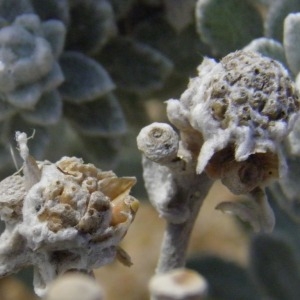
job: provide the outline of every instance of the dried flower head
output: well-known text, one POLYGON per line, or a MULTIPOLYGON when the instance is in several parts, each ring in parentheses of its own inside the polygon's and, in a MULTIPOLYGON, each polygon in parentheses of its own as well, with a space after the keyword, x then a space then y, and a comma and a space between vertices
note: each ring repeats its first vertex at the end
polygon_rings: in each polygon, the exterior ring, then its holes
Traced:
POLYGON ((180 131, 183 148, 191 153, 192 158, 197 160, 197 173, 201 173, 205 170, 212 178, 220 178, 232 192, 239 194, 248 192, 272 178, 277 178, 282 168, 281 156, 278 152, 278 144, 290 131, 295 121, 299 108, 299 100, 297 91, 286 70, 280 63, 252 51, 237 51, 226 56, 219 63, 206 57, 198 69, 199 75, 191 80, 187 89, 182 95, 180 100, 172 99, 168 101, 167 111, 169 119, 180 131), (195 137, 201 135, 197 144, 195 137))
POLYGON ((58 274, 62 274, 70 270, 83 270, 88 272, 112 261, 116 257, 127 265, 131 264, 129 256, 118 245, 123 238, 133 220, 138 207, 138 201, 128 194, 137 180, 133 177, 118 177, 111 171, 103 171, 90 164, 85 164, 81 159, 74 157, 64 157, 56 163, 45 162, 36 162, 29 154, 27 146, 27 137, 25 133, 17 133, 16 138, 18 142, 21 156, 24 160, 23 175, 13 175, 0 182, 0 193, 1 197, 0 210, 0 218, 6 222, 6 228, 0 239, 0 275, 6 275, 16 271, 26 265, 34 265, 34 285, 36 293, 40 296, 44 293, 48 283, 52 281, 58 274))

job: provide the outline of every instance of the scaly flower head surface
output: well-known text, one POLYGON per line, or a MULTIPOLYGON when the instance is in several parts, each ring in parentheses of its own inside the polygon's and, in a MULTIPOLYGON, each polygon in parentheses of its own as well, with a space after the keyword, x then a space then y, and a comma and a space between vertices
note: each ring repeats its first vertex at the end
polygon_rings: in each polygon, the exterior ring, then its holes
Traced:
POLYGON ((111 171, 103 171, 97 168, 92 164, 85 164, 81 159, 74 157, 64 157, 56 163, 45 162, 36 162, 28 153, 26 133, 17 133, 16 137, 19 144, 20 153, 24 161, 23 176, 16 174, 7 178, 0 183, 0 217, 6 224, 6 228, 0 238, 0 275, 7 275, 27 265, 34 265, 34 285, 37 295, 43 295, 47 286, 58 274, 62 274, 70 270, 82 270, 89 272, 93 269, 109 263, 117 257, 125 264, 131 265, 129 256, 118 245, 123 238, 133 220, 138 207, 138 201, 129 195, 131 188, 137 180, 132 177, 118 177, 111 171))
POLYGON ((283 165, 277 146, 290 131, 295 121, 299 107, 299 100, 297 91, 286 70, 280 63, 252 51, 237 51, 226 56, 219 63, 206 57, 198 69, 199 75, 191 80, 187 89, 182 95, 180 100, 169 99, 167 108, 169 120, 181 131, 182 146, 191 153, 192 158, 197 160, 197 173, 201 173, 205 170, 212 178, 220 178, 227 187, 236 194, 247 193, 259 185, 266 183, 269 179, 278 177, 283 165), (201 137, 195 140, 196 135, 201 137))

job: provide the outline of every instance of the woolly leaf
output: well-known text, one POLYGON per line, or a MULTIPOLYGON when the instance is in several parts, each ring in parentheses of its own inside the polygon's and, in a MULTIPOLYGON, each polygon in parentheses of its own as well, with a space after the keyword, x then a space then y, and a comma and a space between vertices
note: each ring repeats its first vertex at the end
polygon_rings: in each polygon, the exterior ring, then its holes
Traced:
POLYGON ((19 108, 25 109, 29 109, 33 107, 38 101, 42 93, 41 86, 38 82, 37 83, 30 85, 21 87, 9 93, 7 93, 7 99, 10 104, 19 108))
POLYGON ((194 21, 194 16, 195 0, 163 0, 165 6, 166 12, 166 17, 168 21, 176 31, 180 32, 182 30, 194 21))
POLYGON ((276 200, 276 201, 280 206, 289 216, 293 220, 300 224, 300 196, 299 198, 300 192, 299 180, 300 172, 300 160, 299 156, 290 156, 292 155, 286 157, 286 161, 288 169, 287 173, 278 183, 270 185, 270 188, 272 195, 276 200))
POLYGON ((66 29, 62 22, 55 20, 51 20, 43 23, 42 24, 43 31, 45 39, 50 43, 52 50, 53 55, 57 58, 59 57, 63 50, 64 46, 66 33, 66 29))
POLYGON ((79 1, 71 6, 70 15, 71 13, 71 21, 67 37, 67 42, 66 46, 68 50, 79 51, 91 54, 97 52, 116 32, 116 26, 113 13, 113 10, 109 1, 103 0, 85 0, 83 1, 79 1))
POLYGON ((170 60, 156 50, 148 46, 141 43, 137 43, 125 38, 119 38, 112 41, 102 50, 100 58, 99 59, 104 65, 116 83, 118 87, 130 91, 140 93, 149 92, 161 88, 164 82, 171 72, 173 66, 170 60))
POLYGON ((142 0, 140 1, 146 5, 153 6, 160 6, 161 4, 161 0, 142 0))
POLYGON ((49 91, 57 88, 64 80, 64 76, 61 69, 59 64, 56 62, 55 62, 51 70, 40 82, 41 86, 43 87, 44 91, 49 91))
POLYGON ((200 63, 204 54, 209 52, 208 47, 200 41, 193 24, 187 27, 181 32, 179 34, 167 21, 160 17, 155 17, 149 21, 144 22, 137 27, 135 33, 135 37, 140 41, 158 50, 171 60, 173 62, 177 72, 185 75, 186 76, 190 76, 196 72, 196 68, 200 63))
POLYGON ((79 132, 85 135, 94 136, 108 137, 112 135, 117 135, 122 134, 126 131, 126 126, 124 116, 120 106, 116 98, 111 94, 109 94, 101 98, 91 102, 79 105, 70 103, 65 105, 65 115, 70 119, 72 123, 79 132))
POLYGON ((68 0, 42 0, 44 1, 38 0, 31 0, 31 2, 34 8, 35 12, 39 15, 42 20, 58 20, 62 21, 65 25, 68 25, 69 21, 69 5, 68 0))
POLYGON ((64 52, 60 60, 60 65, 63 71, 65 78, 65 82, 60 87, 60 91, 63 97, 63 99, 72 103, 77 104, 93 100, 104 95, 114 89, 114 85, 105 69, 98 63, 94 60, 78 52, 64 52))
POLYGON ((272 39, 271 39, 263 37, 254 40, 244 48, 244 50, 255 51, 260 53, 263 55, 279 61, 285 65, 286 67, 287 65, 284 49, 281 43, 278 42, 272 39))
POLYGON ((3 97, 0 97, 0 122, 1 122, 8 118, 14 114, 16 110, 16 108, 8 103, 3 97))
POLYGON ((121 139, 117 137, 111 138, 95 137, 91 137, 79 135, 82 145, 81 157, 86 161, 90 161, 98 165, 103 169, 115 169, 118 158, 119 153, 122 148, 122 144, 121 139))
POLYGON ((296 76, 300 71, 300 55, 299 51, 300 39, 300 13, 296 13, 294 14, 289 14, 286 18, 284 22, 284 39, 283 41, 286 57, 289 67, 296 76))
MULTIPOLYGON (((0 167, 1 173, 0 173, 2 178, 5 178, 7 175, 12 173, 12 168, 13 162, 12 156, 8 145, 6 141, 4 144, 1 140, 0 145, 0 167), (7 174, 5 171, 7 171, 8 170, 7 174)), ((0 229, 2 233, 3 231, 3 225, 1 220, 0 225, 0 229)), ((0 125, 2 128, 4 124, 0 123, 0 125)), ((13 169, 14 171, 15 169, 15 168, 13 169)))
MULTIPOLYGON (((293 158, 297 159, 297 157, 300 157, 300 119, 298 118, 295 123, 293 129, 287 138, 288 146, 288 153, 289 158, 293 158)), ((296 79, 296 85, 298 80, 299 82, 299 74, 296 79)), ((295 180, 296 178, 298 179, 296 175, 295 180)))
POLYGON ((119 19, 123 17, 129 12, 133 5, 135 0, 112 0, 110 1, 114 11, 114 13, 117 19, 119 19))
POLYGON ((33 13, 33 8, 29 0, 0 0, 0 16, 10 22, 14 21, 15 18, 20 15, 24 14, 33 13))
POLYGON ((62 101, 60 96, 57 91, 53 91, 42 95, 39 101, 35 107, 33 111, 26 111, 22 113, 22 117, 28 122, 40 125, 49 125, 54 124, 58 122, 61 116, 62 112, 62 101))
POLYGON ((235 299, 252 300, 262 300, 255 286, 251 280, 249 275, 246 270, 235 263, 223 260, 221 258, 210 256, 205 257, 198 257, 188 260, 187 264, 187 268, 193 269, 199 272, 208 281, 209 289, 208 296, 214 299, 231 300, 235 299))
POLYGON ((121 104, 124 114, 128 123, 139 129, 147 125, 152 121, 149 117, 148 111, 149 111, 146 106, 145 103, 144 99, 135 94, 129 93, 124 92, 126 91, 116 91, 116 95, 120 104, 121 104))
MULTIPOLYGON (((32 34, 33 36, 40 35, 41 29, 40 31, 41 23, 40 19, 37 15, 33 14, 23 14, 21 15, 16 17, 16 18, 13 23, 14 25, 18 25, 23 28, 28 32, 32 34)), ((29 36, 27 37, 28 41, 30 39, 29 36)), ((27 35, 29 33, 23 33, 27 35)), ((13 35, 12 38, 14 38, 13 35)))
POLYGON ((270 8, 268 11, 265 22, 265 35, 276 40, 281 41, 283 40, 283 30, 284 20, 285 18, 289 13, 296 12, 300 11, 300 2, 297 0, 284 0, 286 1, 278 0, 273 0, 273 2, 270 6, 270 8))
POLYGON ((300 277, 298 262, 292 247, 289 241, 278 235, 272 235, 262 234, 254 237, 251 247, 250 258, 250 265, 257 282, 265 293, 271 298, 275 300, 283 300, 281 299, 295 300, 299 299, 300 291, 299 281, 300 277))
POLYGON ((196 16, 197 28, 202 40, 212 47, 214 54, 223 55, 241 48, 255 38, 262 36, 263 29, 263 25, 261 17, 257 10, 248 1, 232 0, 198 0, 196 10, 196 16))

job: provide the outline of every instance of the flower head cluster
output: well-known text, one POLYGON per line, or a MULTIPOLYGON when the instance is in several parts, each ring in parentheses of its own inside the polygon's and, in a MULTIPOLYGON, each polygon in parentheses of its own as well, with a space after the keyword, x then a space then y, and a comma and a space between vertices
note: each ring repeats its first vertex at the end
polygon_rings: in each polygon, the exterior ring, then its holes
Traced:
POLYGON ((138 207, 138 201, 129 195, 131 187, 135 184, 136 179, 132 177, 118 177, 111 171, 103 171, 90 164, 86 164, 80 159, 73 157, 64 157, 56 163, 44 162, 37 162, 30 156, 26 145, 27 139, 25 133, 18 133, 17 137, 21 155, 24 160, 24 176, 16 174, 7 178, 0 183, 0 217, 6 224, 6 229, 0 238, 1 242, 0 253, 0 275, 6 275, 28 265, 33 265, 35 274, 34 283, 35 290, 39 295, 43 294, 46 287, 58 274, 62 274, 70 270, 84 270, 88 272, 95 268, 111 262, 116 256, 124 263, 130 265, 130 260, 126 253, 118 245, 123 238, 133 220, 138 207))
POLYGON ((169 99, 167 108, 169 120, 181 131, 183 149, 188 149, 192 157, 197 160, 197 173, 201 173, 205 170, 211 177, 220 178, 233 192, 238 194, 248 192, 268 179, 278 177, 281 167, 280 155, 278 155, 278 145, 290 131, 295 121, 299 107, 299 101, 298 94, 286 70, 280 63, 252 51, 237 51, 226 56, 219 63, 206 57, 198 69, 199 75, 191 80, 187 89, 182 95, 180 100, 169 99), (202 136, 197 145, 194 139, 189 137, 198 135, 202 136))

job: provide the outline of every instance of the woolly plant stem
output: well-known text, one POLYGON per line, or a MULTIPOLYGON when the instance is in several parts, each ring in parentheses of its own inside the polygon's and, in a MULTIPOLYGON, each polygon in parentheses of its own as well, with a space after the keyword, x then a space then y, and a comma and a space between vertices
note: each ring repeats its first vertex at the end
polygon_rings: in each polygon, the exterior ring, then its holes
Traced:
MULTIPOLYGON (((156 271, 158 273, 164 273, 176 268, 181 268, 185 266, 187 249, 192 231, 196 220, 204 199, 207 193, 205 192, 200 194, 198 191, 191 195, 189 203, 190 211, 190 216, 185 222, 177 224, 167 221, 166 229, 164 233, 161 248, 160 255, 156 271)), ((186 201, 186 199, 180 199, 178 200, 186 201)))

